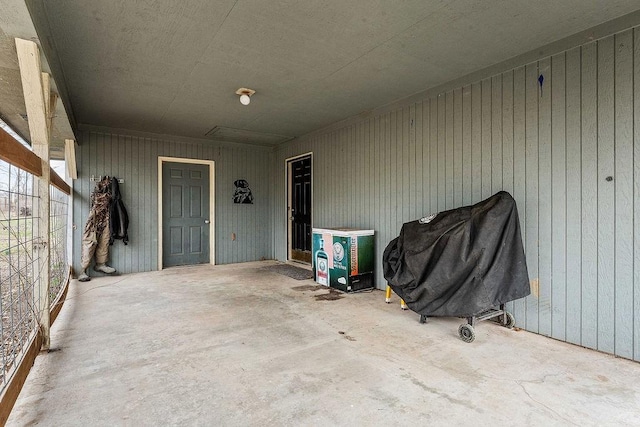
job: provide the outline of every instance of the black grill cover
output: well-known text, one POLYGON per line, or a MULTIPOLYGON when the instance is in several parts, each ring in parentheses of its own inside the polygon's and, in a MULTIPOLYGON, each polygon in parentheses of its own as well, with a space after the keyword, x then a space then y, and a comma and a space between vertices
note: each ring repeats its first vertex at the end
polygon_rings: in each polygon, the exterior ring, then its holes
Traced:
POLYGON ((390 242, 383 254, 384 277, 397 295, 404 299, 410 309, 422 315, 467 317, 474 316, 507 302, 530 295, 530 287, 516 204, 508 192, 501 192, 475 205, 442 212, 429 221, 429 217, 404 224, 399 237, 390 242))

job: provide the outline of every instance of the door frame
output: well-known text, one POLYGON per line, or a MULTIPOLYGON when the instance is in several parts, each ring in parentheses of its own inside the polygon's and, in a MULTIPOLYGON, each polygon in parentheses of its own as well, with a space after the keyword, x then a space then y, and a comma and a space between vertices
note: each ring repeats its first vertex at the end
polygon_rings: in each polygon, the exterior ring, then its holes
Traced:
POLYGON ((169 162, 207 165, 209 168, 209 218, 210 222, 209 245, 209 264, 215 265, 215 162, 212 160, 206 160, 187 158, 182 158, 162 156, 158 156, 158 270, 163 270, 163 199, 162 194, 163 186, 163 162, 169 162))
POLYGON ((287 257, 286 260, 291 261, 291 255, 292 251, 291 244, 291 237, 292 231, 289 209, 291 205, 291 175, 290 171, 292 162, 305 157, 310 157, 311 165, 311 226, 313 229, 314 201, 313 202, 314 190, 313 152, 308 152, 306 153, 287 158, 284 160, 285 170, 284 176, 285 182, 285 204, 284 208, 285 216, 286 239, 285 240, 287 257))

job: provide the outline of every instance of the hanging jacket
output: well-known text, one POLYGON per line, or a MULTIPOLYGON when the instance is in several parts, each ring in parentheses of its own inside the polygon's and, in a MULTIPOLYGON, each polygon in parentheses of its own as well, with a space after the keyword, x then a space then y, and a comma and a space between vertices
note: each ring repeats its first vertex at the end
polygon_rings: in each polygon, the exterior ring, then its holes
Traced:
POLYGON ((129 219, 127 211, 122 200, 119 188, 118 179, 115 177, 111 177, 111 193, 110 216, 110 239, 109 244, 112 245, 115 239, 121 239, 126 246, 128 243, 128 231, 129 219))

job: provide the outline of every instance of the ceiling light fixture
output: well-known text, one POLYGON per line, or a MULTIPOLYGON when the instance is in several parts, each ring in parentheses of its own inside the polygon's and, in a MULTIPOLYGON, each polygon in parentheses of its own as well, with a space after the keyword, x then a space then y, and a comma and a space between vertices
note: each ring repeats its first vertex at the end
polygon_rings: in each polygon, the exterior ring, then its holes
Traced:
POLYGON ((239 88, 235 93, 240 96, 240 103, 244 105, 249 105, 251 100, 251 95, 255 94, 255 90, 250 89, 246 88, 239 88))

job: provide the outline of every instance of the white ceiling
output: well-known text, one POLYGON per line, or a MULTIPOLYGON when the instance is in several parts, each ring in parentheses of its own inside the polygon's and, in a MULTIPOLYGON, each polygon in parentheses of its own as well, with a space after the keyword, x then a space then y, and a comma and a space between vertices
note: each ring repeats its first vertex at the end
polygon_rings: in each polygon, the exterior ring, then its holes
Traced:
POLYGON ((179 2, 172 0, 68 0, 62 1, 26 0, 36 28, 74 127, 83 124, 201 138, 217 126, 260 143, 275 143, 273 138, 261 141, 259 134, 279 135, 284 138, 300 136, 346 118, 442 84, 640 9, 639 0, 404 0, 308 0, 195 0, 179 2), (242 86, 257 90, 249 106, 241 106, 234 91, 242 86))

